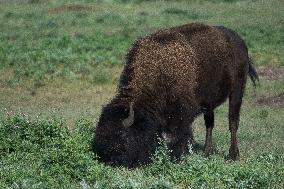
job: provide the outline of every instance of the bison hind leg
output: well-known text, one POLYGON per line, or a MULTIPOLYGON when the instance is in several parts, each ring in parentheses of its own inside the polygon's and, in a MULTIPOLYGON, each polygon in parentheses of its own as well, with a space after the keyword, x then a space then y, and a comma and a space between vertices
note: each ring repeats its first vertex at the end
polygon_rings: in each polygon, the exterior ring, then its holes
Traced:
POLYGON ((212 131, 214 127, 214 114, 213 110, 209 111, 208 111, 204 113, 204 117, 206 129, 206 136, 204 148, 204 152, 206 157, 207 157, 212 154, 213 150, 212 145, 212 131))
POLYGON ((242 102, 243 92, 244 94, 245 79, 238 84, 231 93, 229 97, 229 128, 231 135, 231 143, 229 151, 228 159, 233 160, 237 160, 239 157, 239 151, 237 139, 237 132, 239 127, 239 123, 240 111, 242 102))

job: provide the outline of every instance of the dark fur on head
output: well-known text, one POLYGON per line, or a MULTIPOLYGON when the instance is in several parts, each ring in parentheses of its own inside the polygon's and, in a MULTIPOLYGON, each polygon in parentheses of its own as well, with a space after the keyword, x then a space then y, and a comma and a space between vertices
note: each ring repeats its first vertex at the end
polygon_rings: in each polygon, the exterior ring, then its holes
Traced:
POLYGON ((137 40, 129 51, 126 59, 126 63, 118 87, 118 93, 114 98, 102 111, 101 116, 96 128, 94 140, 98 154, 104 161, 112 165, 120 165, 132 167, 149 162, 151 155, 158 145, 158 137, 163 138, 172 152, 173 157, 179 159, 186 151, 189 142, 193 144, 193 136, 191 124, 196 116, 203 112, 206 128, 205 154, 210 154, 212 147, 212 130, 214 126, 214 108, 218 106, 229 97, 229 126, 231 133, 231 145, 229 153, 229 158, 235 160, 238 156, 238 149, 236 135, 239 119, 239 113, 245 84, 248 73, 256 79, 257 73, 251 71, 253 67, 250 63, 245 43, 236 33, 223 27, 208 26, 203 24, 194 23, 159 31, 153 34, 137 40))
POLYGON ((135 116, 133 125, 129 128, 125 128, 122 123, 124 119, 128 118, 129 112, 129 105, 121 104, 115 104, 113 102, 108 105, 104 107, 96 130, 96 134, 95 138, 97 142, 96 143, 97 153, 103 160, 111 165, 122 165, 130 167, 134 167, 138 165, 143 162, 148 162, 150 156, 153 152, 157 145, 157 125, 152 118, 142 111, 136 111, 136 108, 134 107, 135 116))

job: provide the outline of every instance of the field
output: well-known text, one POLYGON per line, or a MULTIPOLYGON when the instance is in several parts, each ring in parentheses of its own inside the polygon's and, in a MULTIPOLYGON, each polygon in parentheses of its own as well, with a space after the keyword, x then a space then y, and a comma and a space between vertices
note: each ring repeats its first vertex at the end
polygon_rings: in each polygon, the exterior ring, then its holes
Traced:
POLYGON ((0 0, 0 188, 158 188, 284 188, 284 14, 284 4, 282 0, 187 0, 62 0, 0 0), (162 144, 153 156, 153 164, 130 170, 122 167, 114 168, 103 164, 90 149, 90 143, 102 106, 108 102, 114 94, 127 51, 135 39, 162 28, 184 24, 191 22, 201 22, 214 25, 223 25, 238 32, 247 43, 250 55, 259 74, 260 81, 255 89, 248 80, 242 108, 239 133, 240 160, 235 162, 225 161, 229 146, 228 113, 228 104, 227 102, 215 110, 216 123, 213 133, 214 153, 210 158, 204 158, 202 151, 205 135, 205 128, 202 116, 198 117, 194 123, 194 132, 198 145, 191 148, 186 156, 179 162, 170 161, 167 149, 162 144))

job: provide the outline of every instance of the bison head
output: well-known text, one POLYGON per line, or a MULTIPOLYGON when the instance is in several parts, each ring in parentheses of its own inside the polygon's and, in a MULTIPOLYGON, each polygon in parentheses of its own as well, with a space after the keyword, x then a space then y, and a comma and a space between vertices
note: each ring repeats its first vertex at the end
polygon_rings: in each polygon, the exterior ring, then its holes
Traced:
POLYGON ((157 139, 157 128, 153 121, 147 113, 143 110, 136 110, 132 102, 129 106, 121 105, 114 105, 110 104, 106 106, 103 110, 99 121, 96 128, 96 132, 94 140, 95 147, 98 154, 104 162, 114 166, 121 166, 134 167, 142 163, 148 162, 152 153, 153 153, 155 149, 158 144, 157 139))

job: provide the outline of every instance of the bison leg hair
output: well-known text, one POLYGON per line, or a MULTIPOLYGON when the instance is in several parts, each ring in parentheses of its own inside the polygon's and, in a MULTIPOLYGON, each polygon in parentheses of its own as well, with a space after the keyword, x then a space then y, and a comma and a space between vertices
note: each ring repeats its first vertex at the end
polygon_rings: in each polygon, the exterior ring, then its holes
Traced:
POLYGON ((209 112, 204 113, 204 117, 206 129, 206 138, 204 148, 204 152, 206 157, 208 157, 211 153, 212 155, 212 132, 214 125, 214 114, 213 110, 211 111, 207 111, 209 112))
POLYGON ((229 151, 229 155, 228 159, 233 160, 237 160, 239 157, 239 151, 237 141, 237 132, 239 124, 240 108, 241 108, 243 93, 243 87, 244 85, 239 86, 241 87, 234 88, 236 89, 232 91, 229 97, 229 128, 231 135, 231 145, 229 151))

